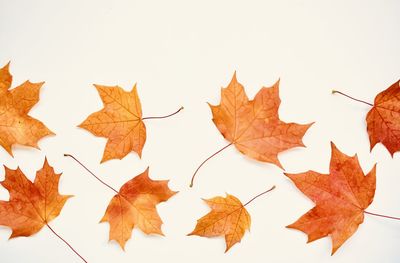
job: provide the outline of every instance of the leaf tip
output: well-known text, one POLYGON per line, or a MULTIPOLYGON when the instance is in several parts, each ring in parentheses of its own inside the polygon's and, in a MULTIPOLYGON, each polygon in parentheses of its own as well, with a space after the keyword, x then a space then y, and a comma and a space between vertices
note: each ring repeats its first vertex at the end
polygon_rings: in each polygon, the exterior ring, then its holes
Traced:
POLYGON ((9 69, 11 61, 9 60, 6 64, 2 69, 9 71, 9 69))
POLYGON ((237 74, 236 70, 235 70, 230 83, 233 84, 231 83, 236 83, 237 81, 237 74))
POLYGON ((48 160, 46 155, 44 158, 43 168, 45 166, 49 166, 48 160))
POLYGON ((333 149, 337 150, 337 148, 333 141, 330 141, 330 145, 332 150, 335 150, 333 149))

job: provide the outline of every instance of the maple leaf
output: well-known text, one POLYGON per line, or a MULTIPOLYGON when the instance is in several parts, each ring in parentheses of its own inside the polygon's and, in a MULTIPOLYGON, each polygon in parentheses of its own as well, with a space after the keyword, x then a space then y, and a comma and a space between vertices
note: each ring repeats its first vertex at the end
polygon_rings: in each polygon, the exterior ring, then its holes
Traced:
POLYGON ((247 156, 260 161, 272 163, 282 168, 282 166, 278 159, 278 154, 281 152, 297 146, 304 146, 302 138, 312 123, 303 125, 295 123, 286 123, 280 120, 278 115, 278 111, 280 103, 279 94, 279 80, 271 87, 263 87, 255 96, 253 100, 249 100, 242 85, 237 81, 235 72, 229 85, 225 88, 221 88, 221 104, 216 106, 209 104, 213 115, 213 121, 222 135, 231 143, 207 159, 198 167, 193 176, 191 186, 193 185, 193 179, 197 172, 204 163, 213 156, 231 145, 235 145, 238 150, 247 156))
POLYGON ((142 230, 145 234, 156 234, 163 235, 161 229, 162 221, 156 210, 156 205, 167 200, 177 193, 168 189, 168 180, 163 180, 155 181, 149 178, 148 173, 148 167, 143 173, 135 177, 124 184, 110 202, 104 215, 100 222, 109 222, 110 228, 109 238, 118 242, 120 246, 124 249, 126 241, 130 239, 133 227, 137 227, 142 230))
POLYGON ((41 230, 45 226, 62 241, 78 256, 85 262, 87 262, 69 243, 53 230, 49 223, 59 215, 65 203, 73 195, 60 195, 58 191, 59 181, 61 174, 56 174, 45 158, 43 166, 37 173, 33 183, 28 179, 19 168, 13 170, 5 167, 5 180, 0 183, 8 190, 10 196, 8 201, 4 201, 0 200, 0 224, 11 228, 12 232, 10 239, 16 237, 33 235, 41 230))
POLYGON ((366 119, 367 123, 367 127, 370 143, 370 149, 372 150, 375 145, 380 142, 386 147, 392 156, 393 156, 396 151, 400 150, 400 79, 387 89, 376 96, 374 104, 370 111, 368 113, 366 119))
POLYGON ((118 191, 106 183, 97 176, 75 157, 70 154, 64 154, 64 156, 72 158, 74 160, 101 183, 116 193, 110 202, 103 217, 100 222, 108 222, 110 225, 109 236, 109 240, 114 240, 118 242, 122 249, 124 249, 126 242, 131 236, 133 228, 137 227, 142 230, 145 234, 156 234, 163 235, 161 229, 162 221, 156 210, 156 205, 167 200, 177 193, 168 187, 169 180, 153 180, 148 177, 149 168, 139 175, 126 182, 118 191))
POLYGON ((157 119, 166 118, 176 114, 184 108, 182 107, 176 112, 166 116, 158 117, 142 117, 142 113, 141 104, 138 96, 137 89, 135 84, 132 90, 128 92, 117 86, 106 86, 94 84, 102 100, 104 105, 103 109, 90 115, 79 127, 86 129, 96 136, 108 138, 107 142, 101 162, 113 159, 123 159, 129 152, 134 151, 141 157, 143 147, 146 140, 146 128, 143 120, 148 119, 157 119))
POLYGON ((90 115, 79 127, 86 129, 96 136, 104 137, 108 139, 101 162, 113 159, 121 159, 133 150, 141 157, 142 150, 146 139, 146 129, 142 119, 142 113, 141 104, 137 92, 136 84, 130 92, 126 92, 120 86, 112 86, 94 85, 99 93, 104 105, 103 109, 90 115))
POLYGON ((45 158, 44 167, 37 172, 34 183, 27 179, 20 169, 12 170, 5 166, 5 180, 0 184, 8 190, 10 196, 9 201, 0 201, 0 225, 9 226, 12 230, 11 238, 22 236, 31 236, 39 231, 52 220, 58 216, 67 200, 72 195, 60 195, 58 191, 59 178, 61 174, 56 174, 45 158))
POLYGON ((367 130, 369 137, 371 151, 377 143, 382 143, 387 149, 393 158, 394 153, 400 150, 400 80, 393 84, 388 88, 377 95, 375 98, 374 104, 352 97, 340 91, 332 90, 332 94, 340 94, 356 101, 363 103, 372 107, 366 116, 367 130))
POLYGON ((370 213, 364 210, 372 203, 375 191, 376 183, 376 164, 369 173, 365 176, 359 164, 357 155, 350 157, 340 152, 333 143, 331 143, 332 153, 330 165, 330 174, 328 175, 310 171, 298 174, 291 174, 285 173, 295 184, 297 188, 301 191, 317 205, 310 210, 295 222, 287 227, 302 231, 308 235, 308 243, 329 235, 332 240, 332 256, 342 244, 355 233, 358 227, 363 221, 364 217, 364 213, 370 213))
POLYGON ((272 188, 258 195, 243 205, 237 197, 226 193, 226 197, 222 197, 218 196, 210 199, 203 199, 212 210, 207 214, 198 220, 195 229, 187 235, 195 235, 205 237, 225 236, 226 248, 225 252, 227 252, 232 246, 241 241, 246 231, 250 229, 251 222, 251 218, 245 207, 247 205, 255 199, 260 196, 267 193, 275 188, 275 185, 272 188))
POLYGON ((12 82, 12 76, 9 72, 9 62, 7 65, 0 69, 0 123, 0 144, 12 157, 12 145, 17 144, 39 148, 37 144, 38 140, 48 135, 54 135, 43 123, 36 119, 29 116, 28 113, 39 100, 39 95, 40 89, 44 82, 36 83, 32 83, 28 81, 13 89, 9 90, 12 82))

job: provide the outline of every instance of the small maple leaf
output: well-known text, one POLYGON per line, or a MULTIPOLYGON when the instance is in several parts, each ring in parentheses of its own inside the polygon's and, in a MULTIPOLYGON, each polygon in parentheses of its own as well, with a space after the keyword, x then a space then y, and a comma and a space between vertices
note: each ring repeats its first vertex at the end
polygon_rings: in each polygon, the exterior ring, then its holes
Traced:
POLYGON ((189 235, 195 235, 207 237, 225 236, 226 248, 225 252, 227 252, 232 246, 240 241, 244 235, 245 231, 250 229, 251 221, 251 217, 239 199, 228 193, 226 197, 216 197, 204 200, 212 210, 212 211, 198 220, 195 228, 189 235))
POLYGON ((104 137, 108 139, 101 162, 113 159, 121 159, 133 150, 141 157, 142 150, 146 139, 146 129, 142 119, 142 113, 141 104, 137 92, 136 84, 130 92, 126 92, 120 86, 112 86, 94 85, 99 93, 104 105, 103 109, 90 115, 79 127, 86 129, 96 136, 104 137))
POLYGON ((28 113, 39 100, 39 95, 40 89, 44 82, 36 83, 32 83, 28 81, 13 89, 9 90, 12 82, 12 76, 9 72, 9 62, 7 65, 0 69, 0 124, 0 144, 12 157, 12 145, 17 144, 39 148, 37 144, 38 140, 48 135, 54 134, 43 123, 36 119, 29 116, 28 113))
POLYGON ((355 233, 358 227, 363 221, 364 217, 365 209, 372 203, 375 191, 376 183, 376 166, 365 176, 359 164, 357 155, 350 157, 340 152, 333 143, 331 143, 332 153, 330 165, 330 174, 328 175, 310 171, 298 174, 285 174, 295 183, 296 187, 312 200, 317 205, 310 210, 295 222, 287 227, 299 230, 308 235, 308 243, 329 235, 332 240, 332 256, 342 244, 355 233))
POLYGON ((135 177, 124 184, 110 202, 104 215, 100 222, 109 222, 110 226, 109 239, 117 241, 123 250, 124 249, 126 241, 130 239, 133 227, 137 227, 142 230, 145 234, 156 234, 163 235, 161 229, 162 221, 156 210, 156 205, 167 200, 177 193, 169 189, 168 184, 168 180, 161 180, 155 181, 149 178, 148 173, 148 167, 143 173, 135 177))
POLYGON ((5 166, 5 180, 1 183, 9 192, 10 196, 9 201, 0 201, 0 224, 12 228, 12 233, 10 238, 21 236, 30 236, 38 232, 52 220, 58 216, 67 200, 72 195, 60 195, 58 191, 59 178, 61 174, 56 174, 45 158, 43 168, 37 172, 34 183, 27 179, 20 169, 12 170, 5 166))
MULTIPOLYGON (((312 123, 308 124, 286 123, 280 120, 278 115, 278 111, 280 103, 279 94, 279 80, 271 87, 263 87, 255 96, 253 100, 249 100, 242 85, 236 80, 236 72, 227 88, 221 88, 221 104, 216 106, 209 104, 213 115, 213 121, 222 135, 231 143, 207 159, 206 161, 215 155, 231 145, 235 145, 238 150, 247 156, 260 161, 272 163, 282 168, 282 166, 278 159, 278 154, 293 147, 304 146, 302 138, 312 123)), ((206 162, 204 161, 195 172, 192 178, 191 186, 193 186, 193 180, 199 168, 206 162)))
POLYGON ((374 104, 372 108, 368 113, 366 119, 371 151, 375 145, 380 142, 386 147, 392 156, 393 156, 395 152, 400 150, 400 79, 387 89, 376 96, 374 104))
POLYGON ((241 241, 246 231, 250 229, 251 222, 251 218, 245 207, 247 205, 255 199, 260 196, 267 193, 275 188, 275 186, 270 189, 258 195, 243 205, 239 199, 232 195, 226 193, 226 197, 222 197, 218 196, 210 199, 203 199, 211 209, 210 212, 198 220, 195 229, 187 235, 195 235, 205 237, 225 236, 226 248, 225 252, 227 252, 232 246, 241 241))

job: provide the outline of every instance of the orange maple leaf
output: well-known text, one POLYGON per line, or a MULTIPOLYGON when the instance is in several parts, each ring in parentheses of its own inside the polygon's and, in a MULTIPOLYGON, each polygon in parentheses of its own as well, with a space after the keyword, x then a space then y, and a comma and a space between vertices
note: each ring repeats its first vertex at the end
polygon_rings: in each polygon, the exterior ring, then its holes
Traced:
POLYGON ((5 166, 5 179, 1 184, 9 191, 10 197, 9 201, 0 201, 0 225, 9 226, 12 230, 11 238, 22 236, 31 236, 39 231, 52 220, 59 215, 66 201, 72 195, 60 195, 58 191, 59 178, 61 174, 56 174, 45 158, 43 168, 37 172, 34 183, 27 179, 20 169, 12 170, 5 166))
POLYGON ((156 234, 163 235, 161 229, 162 221, 156 210, 156 205, 167 200, 177 193, 169 189, 168 184, 168 180, 155 181, 149 178, 148 173, 148 167, 143 173, 135 177, 124 184, 110 202, 104 215, 100 222, 109 222, 110 226, 109 239, 117 241, 123 250, 124 249, 126 241, 130 239, 133 227, 137 227, 142 230, 145 234, 156 234))
POLYGON ((195 229, 187 235, 195 235, 205 237, 225 236, 226 248, 225 252, 227 252, 232 246, 241 241, 246 231, 250 229, 251 222, 251 218, 245 207, 247 205, 255 199, 260 196, 267 193, 275 188, 275 186, 270 189, 258 195, 243 205, 237 197, 226 193, 226 197, 222 197, 218 196, 210 199, 203 199, 212 210, 207 214, 198 220, 195 229))
POLYGON ((375 145, 380 142, 386 147, 392 156, 393 156, 395 152, 400 150, 400 79, 387 89, 376 96, 374 104, 372 108, 368 113, 366 119, 371 151, 375 145))
POLYGON ((198 167, 193 176, 191 186, 193 185, 194 176, 202 165, 213 156, 231 145, 235 145, 238 150, 247 156, 260 161, 272 163, 282 168, 282 166, 278 159, 278 154, 293 147, 304 146, 302 138, 312 123, 303 125, 295 123, 286 123, 280 120, 278 115, 278 111, 280 103, 279 94, 279 81, 275 83, 271 88, 263 87, 255 96, 253 100, 249 100, 242 85, 237 81, 235 73, 228 87, 221 89, 221 101, 220 105, 214 106, 209 103, 213 116, 213 121, 221 133, 230 143, 207 159, 198 167))
POLYGON ((104 105, 103 109, 90 115, 79 127, 86 129, 96 136, 108 138, 107 142, 101 162, 104 162, 111 159, 123 159, 129 152, 134 151, 141 157, 143 147, 146 140, 146 129, 143 120, 148 119, 157 119, 169 117, 179 112, 183 107, 174 113, 166 116, 158 117, 149 117, 143 118, 142 113, 141 104, 138 96, 136 84, 130 92, 124 91, 120 86, 112 86, 94 85, 99 93, 104 105))
POLYGON ((156 210, 156 205, 167 200, 177 193, 168 187, 169 180, 153 180, 148 177, 149 168, 139 175, 126 182, 118 191, 103 181, 76 158, 72 155, 68 154, 63 155, 73 159, 100 182, 111 190, 116 193, 110 202, 103 217, 100 222, 106 222, 110 223, 109 240, 116 240, 123 250, 126 243, 131 237, 132 231, 134 227, 138 227, 146 234, 156 234, 163 235, 161 229, 162 221, 156 210))
POLYGON ((104 105, 103 109, 90 115, 79 127, 86 129, 96 136, 104 137, 108 139, 101 162, 113 159, 121 159, 133 150, 141 157, 142 150, 146 139, 146 129, 142 119, 142 113, 141 104, 137 92, 136 84, 130 92, 126 92, 120 86, 109 86, 95 85, 104 105))
POLYGON ((39 100, 39 95, 40 89, 44 82, 36 83, 32 83, 28 81, 9 91, 12 81, 12 76, 9 72, 9 62, 7 65, 0 69, 0 124, 0 144, 12 157, 12 145, 17 144, 39 148, 37 144, 38 140, 48 135, 54 134, 43 123, 36 119, 29 116, 28 113, 39 100))
POLYGON ((285 174, 295 183, 296 187, 312 200, 317 205, 310 210, 295 222, 287 227, 300 230, 308 235, 308 243, 329 235, 332 240, 332 254, 334 254, 341 245, 356 232, 357 228, 363 221, 364 217, 364 213, 370 213, 364 210, 372 203, 375 191, 376 183, 376 164, 369 173, 365 176, 359 164, 357 155, 350 157, 340 152, 333 143, 331 143, 332 153, 330 165, 330 174, 328 175, 310 171, 298 174, 285 174))

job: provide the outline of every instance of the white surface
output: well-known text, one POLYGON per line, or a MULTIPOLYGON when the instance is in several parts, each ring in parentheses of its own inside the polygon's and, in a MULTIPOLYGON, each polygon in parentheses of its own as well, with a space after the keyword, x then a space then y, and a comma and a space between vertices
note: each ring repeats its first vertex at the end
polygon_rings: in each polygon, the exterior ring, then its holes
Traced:
MULTIPOLYGON (((42 165, 45 154, 57 171, 63 172, 60 187, 61 193, 76 195, 67 202, 60 216, 50 224, 91 262, 336 262, 399 262, 400 222, 368 216, 358 230, 334 256, 330 256, 331 242, 328 237, 306 245, 306 234, 285 228, 314 205, 293 186, 277 166, 249 160, 232 147, 207 163, 199 173, 194 190, 188 187, 191 175, 199 163, 212 153, 227 144, 211 121, 211 114, 206 102, 219 103, 220 87, 228 84, 235 69, 250 98, 264 85, 269 86, 281 77, 280 95, 282 102, 279 112, 281 119, 301 123, 316 122, 303 137, 307 148, 299 148, 280 154, 279 158, 288 172, 302 172, 310 169, 328 173, 331 139, 346 155, 357 153, 364 171, 368 171, 378 161, 376 198, 368 210, 400 217, 400 156, 396 153, 393 160, 385 148, 379 145, 370 153, 365 121, 368 106, 329 93, 334 88, 371 102, 376 94, 398 80, 400 55, 400 1, 125 1, 0 1, 0 65, 11 61, 11 71, 14 76, 13 88, 27 79, 46 82, 41 93, 41 100, 30 113, 45 123, 57 136, 44 138, 39 144, 42 151, 24 147, 14 147, 14 160, 0 148, 0 162, 14 169, 18 164, 31 179, 42 165), (62 157, 65 152, 73 154, 111 185, 118 187, 150 165, 150 176, 154 179, 170 179, 170 187, 181 192, 157 208, 164 221, 163 230, 166 237, 146 236, 136 229, 124 253, 115 242, 108 243, 108 224, 98 224, 113 194, 70 159, 62 157), (128 90, 136 81, 145 116, 169 114, 184 105, 184 112, 169 119, 146 121, 148 135, 141 160, 133 153, 122 159, 99 164, 106 141, 76 127, 91 113, 102 108, 100 99, 92 84, 119 85, 128 90), (251 204, 248 209, 252 217, 251 231, 225 255, 223 238, 186 237, 194 227, 197 219, 209 211, 201 199, 231 193, 244 202, 275 184, 277 189, 251 204)), ((19 238, 8 241, 9 229, 0 227, 0 262, 82 262, 46 228, 30 238, 19 238)), ((8 193, 2 188, 0 198, 7 199, 8 193)), ((0 179, 5 175, 1 168, 0 179)))

